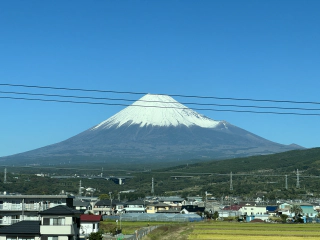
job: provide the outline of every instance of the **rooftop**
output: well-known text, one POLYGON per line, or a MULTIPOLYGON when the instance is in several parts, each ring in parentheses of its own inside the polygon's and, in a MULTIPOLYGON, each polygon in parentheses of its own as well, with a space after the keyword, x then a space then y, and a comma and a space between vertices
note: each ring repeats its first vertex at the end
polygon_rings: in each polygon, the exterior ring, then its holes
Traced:
POLYGON ((100 215, 92 215, 84 214, 80 216, 81 223, 82 222, 98 222, 102 220, 102 216, 100 215))
POLYGON ((0 195, 0 198, 43 198, 41 199, 46 198, 59 198, 57 199, 66 198, 73 198, 72 196, 68 195, 24 195, 20 194, 14 195, 7 195, 5 194, 3 195, 4 194, 0 195))
POLYGON ((34 235, 40 235, 40 221, 21 221, 14 224, 0 228, 0 235, 7 234, 22 234, 29 235, 27 234, 34 235))
POLYGON ((39 212, 39 213, 41 216, 46 215, 64 215, 71 216, 79 214, 80 216, 81 212, 72 208, 70 208, 66 206, 62 205, 58 205, 58 206, 53 207, 43 211, 39 212))

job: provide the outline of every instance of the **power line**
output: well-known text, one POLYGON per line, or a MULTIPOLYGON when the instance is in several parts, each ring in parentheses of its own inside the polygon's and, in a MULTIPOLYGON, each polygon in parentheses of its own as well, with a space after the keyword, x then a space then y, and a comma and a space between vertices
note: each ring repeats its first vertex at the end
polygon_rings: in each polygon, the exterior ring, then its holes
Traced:
POLYGON ((118 106, 122 106, 129 107, 127 106, 136 107, 158 108, 164 108, 164 109, 168 108, 177 109, 190 109, 200 111, 211 111, 230 112, 245 113, 266 114, 291 115, 308 116, 320 116, 320 114, 314 113, 304 113, 286 112, 282 112, 262 111, 240 110, 223 109, 203 108, 190 108, 186 107, 184 108, 160 106, 151 106, 139 105, 135 105, 116 103, 109 103, 81 101, 60 100, 46 99, 36 98, 6 97, 2 97, 1 95, 0 99, 4 99, 23 100, 35 101, 52 102, 68 103, 79 104, 84 104, 99 105, 118 106))
MULTIPOLYGON (((285 174, 286 173, 280 174, 269 174, 247 173, 216 173, 212 172, 192 173, 184 171, 162 171, 154 170, 151 172, 155 173, 170 174, 177 174, 192 175, 197 176, 201 175, 206 176, 214 175, 219 176, 226 176, 230 177, 230 175, 233 176, 247 176, 268 177, 284 177, 287 179, 288 177, 297 178, 297 176, 295 175, 299 175, 299 178, 320 178, 320 176, 305 175, 300 175, 300 174, 297 169, 297 174, 291 175, 285 174)), ((15 166, 11 168, 20 168, 41 169, 48 169, 67 170, 90 171, 94 171, 101 172, 101 168, 94 168, 90 169, 86 168, 65 167, 51 166, 15 166)), ((140 171, 136 170, 122 169, 121 170, 117 170, 115 171, 118 172, 126 172, 143 174, 144 173, 150 174, 150 172, 140 171)), ((116 170, 111 170, 105 170, 103 171, 109 172, 113 172, 116 170)), ((9 167, 11 166, 3 165, 1 167, 9 167)))
MULTIPOLYGON (((22 92, 0 91, 0 93, 9 94, 19 95, 36 96, 54 97, 69 98, 81 99, 102 100, 119 101, 136 102, 158 103, 169 104, 173 104, 178 102, 153 101, 145 100, 138 100, 122 98, 114 98, 100 97, 80 96, 70 95, 50 94, 38 93, 22 92)), ((187 105, 213 106, 228 107, 248 108, 267 109, 293 110, 312 111, 320 111, 320 108, 300 108, 286 107, 264 106, 243 105, 231 104, 226 104, 206 103, 184 102, 179 102, 180 104, 187 105)))
MULTIPOLYGON (((281 100, 264 99, 242 98, 223 97, 209 96, 192 95, 170 94, 166 94, 160 93, 157 95, 166 95, 176 97, 194 98, 209 99, 229 100, 242 101, 267 102, 280 103, 306 104, 315 104, 320 105, 320 102, 306 101, 281 100)), ((48 86, 30 85, 18 84, 0 83, 0 86, 18 87, 31 88, 45 89, 60 90, 74 91, 91 92, 108 93, 123 94, 144 95, 149 93, 143 92, 122 91, 106 90, 86 89, 80 88, 76 88, 56 87, 48 86)))

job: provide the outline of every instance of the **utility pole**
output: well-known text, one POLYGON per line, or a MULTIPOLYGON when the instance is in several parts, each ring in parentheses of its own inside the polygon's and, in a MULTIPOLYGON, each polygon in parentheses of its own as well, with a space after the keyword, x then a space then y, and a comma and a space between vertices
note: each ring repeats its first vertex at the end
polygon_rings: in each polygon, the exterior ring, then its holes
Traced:
POLYGON ((111 202, 110 207, 110 215, 112 215, 112 192, 109 192, 110 202, 111 202))
POLYGON ((81 180, 80 179, 79 188, 79 196, 81 196, 82 192, 81 180))
POLYGON ((5 167, 4 172, 4 183, 7 183, 7 169, 5 167))
POLYGON ((205 195, 205 209, 207 206, 207 194, 208 194, 206 190, 205 195))
POLYGON ((151 194, 154 194, 154 178, 152 176, 152 183, 151 194))
POLYGON ((286 174, 285 176, 285 189, 287 190, 288 189, 287 176, 286 174))
POLYGON ((232 176, 232 172, 230 172, 230 191, 234 190, 233 189, 232 176))
POLYGON ((296 188, 300 188, 299 176, 299 172, 297 168, 297 179, 296 188))

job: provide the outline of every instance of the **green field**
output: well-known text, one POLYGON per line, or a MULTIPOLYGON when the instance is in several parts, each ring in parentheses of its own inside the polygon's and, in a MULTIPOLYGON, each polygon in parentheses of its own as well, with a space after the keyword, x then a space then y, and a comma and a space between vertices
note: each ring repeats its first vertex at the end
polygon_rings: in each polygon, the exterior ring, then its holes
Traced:
MULTIPOLYGON (((245 239, 251 240, 255 239, 259 240, 266 239, 277 240, 275 239, 287 240, 304 239, 311 240, 320 238, 320 224, 283 224, 261 223, 249 223, 227 222, 221 222, 212 221, 208 222, 188 223, 151 222, 150 221, 150 226, 160 226, 143 239, 144 240, 179 240, 196 239, 229 240, 237 240, 245 239)), ((133 234, 135 230, 147 226, 148 222, 122 222, 123 234, 133 234)), ((102 229, 106 230, 110 230, 117 226, 115 223, 110 221, 103 221, 101 225, 102 229)))
MULTIPOLYGON (((176 227, 174 226, 180 227, 184 226, 185 227, 189 225, 186 223, 182 223, 162 222, 145 222, 147 221, 139 222, 134 222, 122 221, 121 223, 122 233, 125 234, 134 234, 135 230, 145 227, 152 226, 165 226, 165 229, 172 229, 176 227)), ((120 223, 119 221, 117 225, 115 221, 107 220, 103 220, 105 221, 100 222, 100 229, 104 232, 106 233, 111 232, 116 228, 120 229, 120 223)))
POLYGON ((188 239, 219 239, 223 240, 244 239, 309 239, 319 239, 320 237, 319 224, 278 224, 256 223, 245 223, 213 222, 208 223, 198 223, 192 224, 192 232, 188 235, 188 239))

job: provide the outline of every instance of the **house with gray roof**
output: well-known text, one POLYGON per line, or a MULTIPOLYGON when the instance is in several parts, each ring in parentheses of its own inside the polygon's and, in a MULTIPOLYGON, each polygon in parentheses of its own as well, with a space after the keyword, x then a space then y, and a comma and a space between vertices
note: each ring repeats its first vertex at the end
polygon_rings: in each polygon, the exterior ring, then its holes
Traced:
POLYGON ((60 205, 55 207, 39 212, 39 220, 36 221, 26 220, 18 222, 0 229, 0 240, 14 239, 43 240, 75 240, 79 239, 80 217, 80 212, 72 208, 66 206, 60 205))
POLYGON ((87 212, 88 211, 92 210, 92 206, 91 206, 90 202, 81 200, 79 199, 74 199, 73 203, 73 207, 77 210, 78 210, 83 213, 87 212))
POLYGON ((0 240, 13 239, 17 239, 21 236, 22 236, 26 239, 30 239, 39 240, 41 239, 40 228, 40 221, 36 221, 24 220, 26 221, 22 221, 0 228, 0 240))
POLYGON ((144 213, 145 211, 145 202, 141 200, 137 200, 133 201, 130 201, 125 203, 124 207, 124 211, 127 213, 144 213))

